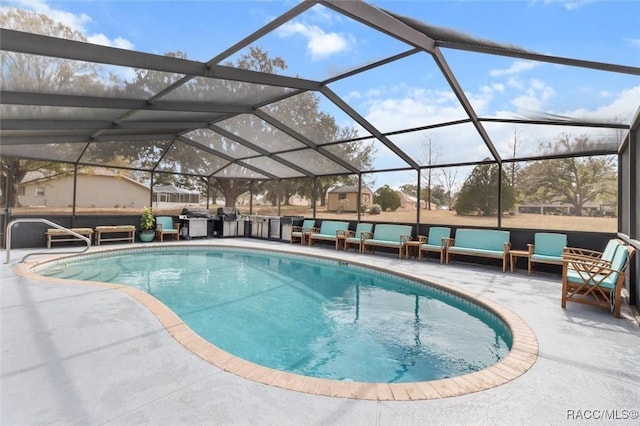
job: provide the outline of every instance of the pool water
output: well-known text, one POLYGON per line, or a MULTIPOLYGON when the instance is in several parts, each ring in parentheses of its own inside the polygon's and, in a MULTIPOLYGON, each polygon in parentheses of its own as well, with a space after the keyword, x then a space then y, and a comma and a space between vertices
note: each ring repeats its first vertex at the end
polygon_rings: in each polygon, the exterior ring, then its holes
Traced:
POLYGON ((391 383, 425 381, 455 376, 477 371, 495 363, 508 354, 511 344, 510 330, 495 315, 464 299, 404 278, 341 262, 274 252, 225 248, 174 248, 137 250, 134 254, 88 255, 73 261, 59 262, 38 273, 63 278, 109 282, 132 286, 149 293, 169 307, 195 332, 218 347, 236 356, 264 366, 303 375, 338 380, 391 383))

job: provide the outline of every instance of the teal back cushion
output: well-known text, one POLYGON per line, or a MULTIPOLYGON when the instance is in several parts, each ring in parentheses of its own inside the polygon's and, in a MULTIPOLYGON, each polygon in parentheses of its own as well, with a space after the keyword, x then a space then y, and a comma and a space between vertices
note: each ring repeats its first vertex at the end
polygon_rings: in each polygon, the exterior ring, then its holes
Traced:
POLYGON ((534 237, 534 254, 549 256, 561 257, 564 249, 567 245, 567 234, 551 233, 536 233, 534 237))
POLYGON ((443 238, 449 238, 451 234, 451 228, 445 227, 431 227, 429 230, 427 243, 433 245, 440 245, 443 238))
POLYGON ((348 230, 348 222, 334 221, 323 221, 320 228, 320 234, 336 235, 336 231, 341 230, 348 230))
POLYGON ((411 235, 412 227, 404 225, 399 225, 377 224, 374 231, 374 239, 380 240, 391 241, 400 241, 400 235, 411 235))
POLYGON ((622 245, 618 245, 612 260, 611 268, 616 270, 621 271, 626 267, 628 256, 628 251, 626 247, 622 245))
POLYGON ((163 230, 167 230, 172 229, 174 228, 173 223, 173 221, 172 217, 166 216, 158 216, 154 219, 156 220, 156 225, 158 228, 160 224, 161 225, 163 230))
POLYGON ((362 232, 371 232, 373 228, 373 224, 369 223, 359 223, 356 228, 355 232, 355 236, 356 238, 360 238, 362 232))
POLYGON ((303 225, 302 223, 302 228, 304 229, 308 229, 314 227, 315 223, 315 220, 304 220, 303 225))
POLYGON ((510 238, 510 232, 508 231, 492 230, 460 229, 456 231, 455 240, 455 246, 467 248, 482 249, 487 250, 500 251, 504 251, 504 243, 509 242, 510 238))
POLYGON ((616 252, 618 247, 621 246, 619 242, 614 239, 611 239, 608 243, 603 252, 601 258, 605 260, 612 261, 613 258, 616 252))

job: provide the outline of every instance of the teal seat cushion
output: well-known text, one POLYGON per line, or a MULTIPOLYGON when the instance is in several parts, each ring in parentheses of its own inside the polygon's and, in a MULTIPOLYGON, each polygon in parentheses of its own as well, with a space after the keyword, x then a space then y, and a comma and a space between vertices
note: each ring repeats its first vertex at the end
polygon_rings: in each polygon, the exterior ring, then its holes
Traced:
POLYGON ((398 241, 385 240, 381 240, 377 239, 373 238, 375 239, 367 239, 364 241, 365 245, 374 245, 378 246, 395 247, 399 247, 401 244, 398 237, 398 241))
POLYGON ((567 271, 567 281, 571 283, 578 284, 587 284, 593 286, 599 283, 599 286, 604 288, 611 289, 615 288, 618 277, 618 273, 613 273, 605 278, 603 275, 597 274, 591 277, 584 272, 580 273, 575 270, 571 269, 567 271))
POLYGON ((336 240, 336 236, 335 234, 331 235, 330 234, 312 233, 314 234, 310 234, 309 238, 311 239, 322 240, 330 241, 334 241, 336 240))
POLYGON ((443 249, 443 246, 440 244, 430 244, 426 243, 420 245, 420 250, 439 251, 443 249))
POLYGON ((360 237, 350 237, 346 239, 346 243, 351 244, 360 244, 361 240, 360 237))
POLYGON ((562 264, 562 256, 552 256, 536 254, 531 255, 531 261, 536 261, 544 263, 555 263, 562 264))
POLYGON ((459 254, 481 255, 491 257, 503 257, 505 253, 503 250, 491 250, 475 248, 455 247, 450 247, 448 252, 459 254))

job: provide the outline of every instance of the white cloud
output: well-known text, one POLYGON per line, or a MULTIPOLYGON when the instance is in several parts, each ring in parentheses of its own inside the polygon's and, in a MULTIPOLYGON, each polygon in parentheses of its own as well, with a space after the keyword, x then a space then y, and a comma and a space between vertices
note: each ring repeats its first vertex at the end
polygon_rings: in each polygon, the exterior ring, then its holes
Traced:
POLYGON ((640 99, 640 85, 622 91, 622 92, 614 94, 608 92, 603 94, 603 98, 608 99, 614 98, 609 103, 592 110, 581 108, 560 113, 563 115, 582 118, 586 119, 601 120, 605 117, 613 117, 617 120, 628 122, 633 118, 632 115, 638 110, 638 99, 640 99))
MULTIPOLYGON (((542 0, 545 5, 554 4, 559 4, 568 10, 577 10, 583 6, 594 2, 596 0, 542 0)), ((534 1, 534 3, 536 2, 538 1, 534 1)))
POLYGON ((539 111, 544 110, 543 105, 552 98, 554 97, 555 93, 552 87, 535 78, 528 81, 528 86, 524 93, 512 100, 511 103, 515 106, 517 110, 524 111, 539 111))
POLYGON ((106 34, 90 34, 87 27, 94 20, 88 15, 83 13, 77 14, 51 7, 46 0, 9 0, 6 4, 25 10, 28 10, 48 16, 49 18, 85 35, 89 42, 107 46, 117 47, 127 49, 133 49, 135 44, 121 37, 117 37, 111 40, 106 34))
POLYGON ((61 23, 71 28, 84 34, 86 34, 86 25, 91 22, 91 18, 85 14, 75 14, 65 11, 51 8, 45 0, 13 0, 8 3, 23 10, 29 10, 46 15, 53 20, 61 23))
POLYGON ((323 59, 334 54, 343 52, 349 50, 353 43, 351 39, 344 35, 333 32, 326 32, 321 28, 317 26, 300 22, 294 22, 290 21, 279 28, 277 33, 283 38, 300 35, 307 39, 307 48, 312 59, 315 61, 323 59))
POLYGON ((498 77, 516 75, 534 68, 539 65, 537 63, 529 61, 515 61, 509 68, 503 69, 494 69, 489 71, 490 76, 494 77, 498 77))
POLYGON ((629 39, 628 41, 632 46, 640 48, 640 39, 629 39))
POLYGON ((130 41, 123 38, 122 37, 118 37, 112 40, 103 34, 96 34, 87 37, 89 42, 100 45, 115 47, 124 49, 133 50, 134 46, 130 41))
POLYGON ((464 112, 452 92, 407 87, 401 92, 393 94, 386 91, 384 96, 371 96, 373 92, 369 92, 366 102, 363 106, 368 111, 363 115, 382 132, 422 126, 426 124, 456 120, 464 117, 464 112))

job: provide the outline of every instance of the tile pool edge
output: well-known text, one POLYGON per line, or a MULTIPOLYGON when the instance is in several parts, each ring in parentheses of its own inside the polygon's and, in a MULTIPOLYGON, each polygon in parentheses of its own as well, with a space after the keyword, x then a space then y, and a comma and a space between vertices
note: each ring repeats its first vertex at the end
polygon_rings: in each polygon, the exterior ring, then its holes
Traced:
MULTIPOLYGON (((512 335, 512 345, 508 354, 498 362, 479 371, 455 377, 424 382, 400 383, 375 383, 349 382, 309 377, 268 368, 237 357, 213 345, 195 333, 170 309, 150 294, 129 286, 92 281, 83 281, 45 277, 33 271, 40 266, 66 258, 79 258, 92 254, 127 252, 156 249, 160 246, 122 247, 93 250, 86 255, 57 256, 17 265, 13 271, 24 278, 55 283, 103 287, 120 291, 132 297, 148 309, 178 343, 207 362, 223 370, 243 378, 262 384, 305 393, 341 398, 387 401, 431 400, 464 395, 490 389, 507 383, 521 376, 535 364, 538 354, 538 341, 532 330, 518 315, 494 301, 475 294, 462 288, 395 269, 389 270, 367 264, 363 261, 349 260, 350 264, 388 273, 436 288, 476 304, 485 309, 505 323, 512 335)), ((315 254, 294 252, 277 248, 241 247, 247 250, 268 251, 284 254, 292 254, 333 261, 341 260, 338 254, 321 253, 315 254)), ((239 249, 239 247, 220 244, 199 244, 187 246, 191 248, 222 248, 239 249)), ((178 244, 165 243, 162 248, 186 247, 178 244)))

